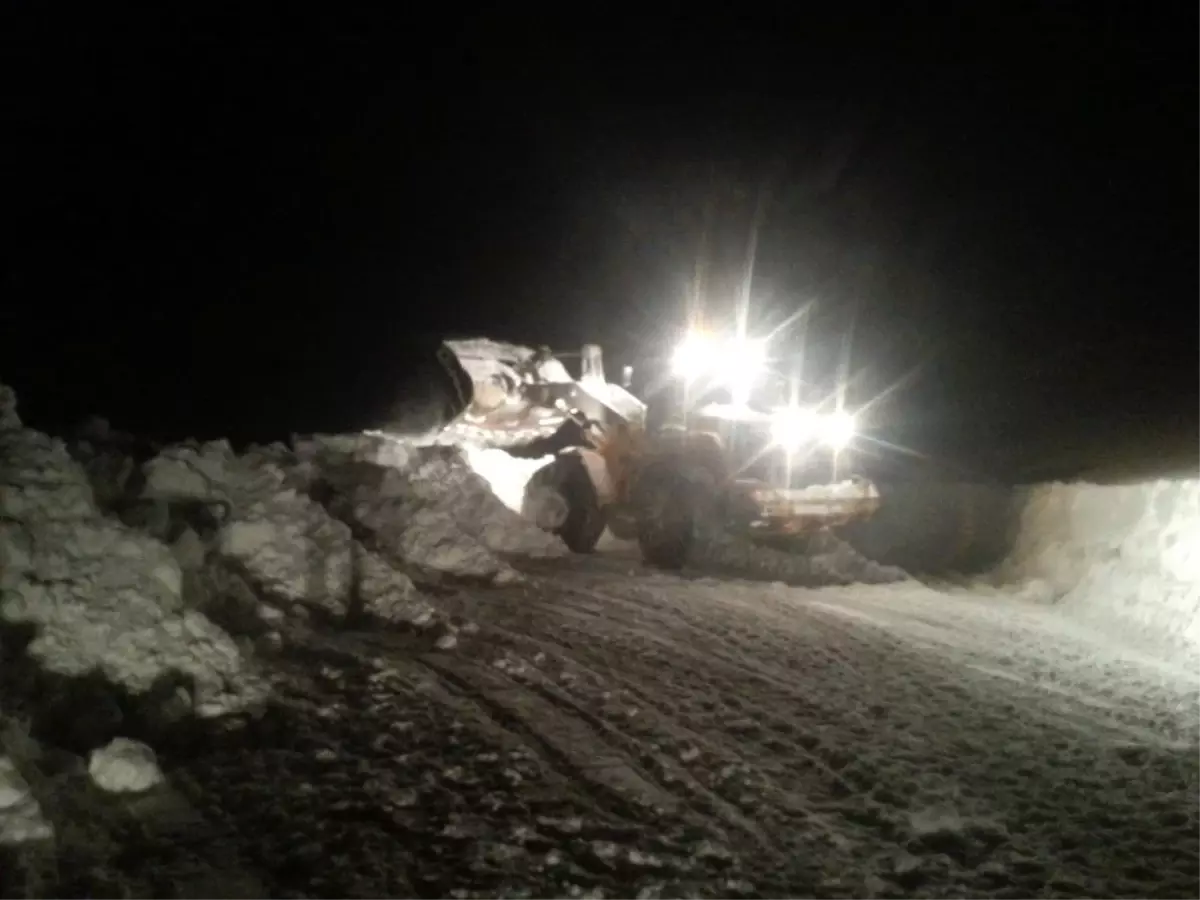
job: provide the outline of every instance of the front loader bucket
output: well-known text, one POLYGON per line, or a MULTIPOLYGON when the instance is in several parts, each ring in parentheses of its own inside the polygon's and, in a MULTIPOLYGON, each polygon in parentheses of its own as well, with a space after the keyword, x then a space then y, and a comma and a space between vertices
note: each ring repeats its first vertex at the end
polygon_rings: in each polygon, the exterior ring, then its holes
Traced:
POLYGON ((561 362, 548 353, 517 345, 480 338, 444 341, 438 352, 439 361, 456 385, 459 414, 441 430, 438 440, 455 443, 464 441, 484 446, 510 448, 552 437, 568 419, 567 401, 573 393, 576 383, 561 362))
POLYGON ((755 517, 751 525, 751 532, 766 535, 800 535, 811 534, 826 528, 843 526, 872 518, 879 510, 881 503, 880 493, 872 482, 859 477, 836 483, 816 485, 801 489, 783 489, 760 486, 750 492, 755 508, 755 517))

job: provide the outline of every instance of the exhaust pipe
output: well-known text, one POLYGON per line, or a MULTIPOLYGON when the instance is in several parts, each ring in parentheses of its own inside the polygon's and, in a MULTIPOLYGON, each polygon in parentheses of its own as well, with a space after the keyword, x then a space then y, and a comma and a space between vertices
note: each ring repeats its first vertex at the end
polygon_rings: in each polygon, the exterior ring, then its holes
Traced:
POLYGON ((606 381, 605 377, 602 353, 602 348, 596 344, 584 344, 581 351, 581 380, 591 380, 606 381))

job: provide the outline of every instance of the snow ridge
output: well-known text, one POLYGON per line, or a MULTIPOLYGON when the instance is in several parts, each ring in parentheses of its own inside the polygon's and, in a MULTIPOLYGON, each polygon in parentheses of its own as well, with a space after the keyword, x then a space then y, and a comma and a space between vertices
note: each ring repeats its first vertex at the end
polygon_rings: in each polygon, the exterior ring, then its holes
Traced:
POLYGON ((993 577, 1022 586, 1023 593, 1031 599, 1058 604, 1066 615, 1099 628, 1195 652, 1200 642, 1200 479, 1154 481, 1135 485, 1051 484, 1032 487, 1024 497, 1013 549, 993 577))

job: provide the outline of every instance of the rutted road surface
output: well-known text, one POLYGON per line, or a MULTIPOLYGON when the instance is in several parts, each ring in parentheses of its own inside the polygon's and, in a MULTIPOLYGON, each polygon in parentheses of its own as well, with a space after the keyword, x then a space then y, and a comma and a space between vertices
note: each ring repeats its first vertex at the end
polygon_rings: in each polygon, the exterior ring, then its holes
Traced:
MULTIPOLYGON (((248 879, 245 892, 279 896, 1198 896, 1198 676, 1076 633, 1050 611, 967 593, 946 595, 915 584, 816 590, 668 576, 612 556, 539 565, 522 586, 452 593, 443 602, 470 625, 447 650, 427 636, 370 632, 312 636, 280 660, 278 705, 262 721, 165 763, 206 827, 193 851, 248 879)), ((236 890, 219 879, 202 887, 211 896, 236 890)))

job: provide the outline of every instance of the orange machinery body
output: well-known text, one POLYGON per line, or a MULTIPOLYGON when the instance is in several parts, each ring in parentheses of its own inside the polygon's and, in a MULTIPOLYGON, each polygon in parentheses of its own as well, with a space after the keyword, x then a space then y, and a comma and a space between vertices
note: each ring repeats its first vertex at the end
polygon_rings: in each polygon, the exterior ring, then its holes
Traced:
POLYGON ((638 474, 648 463, 667 461, 703 478, 744 513, 746 528, 757 534, 800 535, 870 517, 879 508, 880 496, 874 485, 861 478, 797 489, 776 486, 764 481, 738 480, 724 439, 709 427, 669 425, 651 433, 646 428, 645 404, 622 387, 606 381, 599 346, 586 345, 581 355, 583 371, 579 379, 572 378, 561 362, 546 351, 483 339, 444 342, 441 360, 460 385, 463 408, 458 420, 446 427, 445 435, 480 444, 511 448, 551 434, 569 420, 583 421, 583 445, 570 449, 583 457, 601 506, 610 508, 615 531, 626 530, 616 523, 627 518, 638 474))

